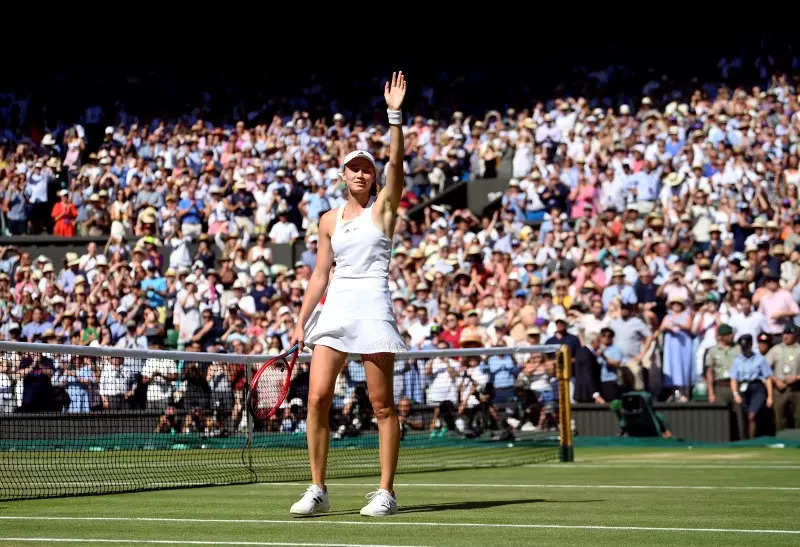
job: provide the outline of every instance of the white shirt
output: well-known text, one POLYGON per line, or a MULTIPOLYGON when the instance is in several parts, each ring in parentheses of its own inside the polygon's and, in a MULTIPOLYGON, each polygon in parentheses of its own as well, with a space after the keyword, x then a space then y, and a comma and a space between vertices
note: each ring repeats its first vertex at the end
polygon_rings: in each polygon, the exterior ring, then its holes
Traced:
POLYGON ((169 244, 172 248, 169 259, 169 267, 176 270, 184 267, 189 268, 192 263, 188 245, 192 240, 190 236, 185 236, 181 238, 175 237, 169 239, 169 244))
POLYGON ((112 396, 124 394, 125 390, 125 381, 124 374, 121 367, 116 367, 110 363, 106 363, 103 367, 101 374, 99 385, 99 394, 102 396, 112 396))
POLYGON ((429 403, 438 403, 447 400, 458 403, 458 393, 455 381, 450 375, 448 369, 448 365, 458 371, 458 364, 455 360, 448 358, 435 358, 432 363, 431 374, 433 378, 427 395, 429 403))
POLYGON ((14 394, 12 390, 12 384, 9 376, 5 373, 0 373, 0 414, 2 414, 14 412, 14 394))
POLYGON ((174 361, 168 359, 154 358, 148 358, 141 373, 144 378, 152 378, 147 389, 147 401, 161 401, 169 398, 171 394, 172 382, 166 379, 162 376, 152 377, 157 372, 165 376, 177 374, 177 369, 174 361))
POLYGON ((411 345, 418 348, 420 345, 430 334, 431 323, 429 322, 423 325, 419 320, 416 320, 410 324, 407 330, 411 337, 411 345))
POLYGON ((752 311, 747 317, 738 312, 732 315, 729 322, 734 331, 734 339, 737 340, 744 334, 750 334, 754 341, 761 332, 766 330, 766 319, 762 313, 757 311, 752 311))
POLYGON ((479 366, 474 366, 469 368, 467 375, 461 379, 460 393, 461 400, 466 400, 466 408, 472 408, 481 402, 471 392, 475 389, 479 389, 485 385, 489 380, 489 375, 482 371, 479 366))
POLYGON ((292 238, 297 238, 299 235, 297 228, 292 222, 282 222, 278 221, 271 229, 269 235, 271 239, 274 243, 284 244, 290 242, 292 238))

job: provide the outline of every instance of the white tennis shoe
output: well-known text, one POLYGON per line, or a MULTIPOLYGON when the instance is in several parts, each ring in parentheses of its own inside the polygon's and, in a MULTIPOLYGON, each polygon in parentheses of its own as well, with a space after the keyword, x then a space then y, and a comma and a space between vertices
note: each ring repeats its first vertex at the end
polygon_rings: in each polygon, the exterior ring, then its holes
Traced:
POLYGON ((313 484, 306 489, 300 500, 292 505, 290 509, 290 514, 301 515, 311 515, 321 513, 329 512, 329 504, 328 493, 317 485, 313 484))
POLYGON ((360 514, 364 516, 378 517, 392 515, 398 513, 397 499, 390 492, 384 489, 379 489, 368 494, 365 497, 370 500, 368 504, 361 509, 360 514))

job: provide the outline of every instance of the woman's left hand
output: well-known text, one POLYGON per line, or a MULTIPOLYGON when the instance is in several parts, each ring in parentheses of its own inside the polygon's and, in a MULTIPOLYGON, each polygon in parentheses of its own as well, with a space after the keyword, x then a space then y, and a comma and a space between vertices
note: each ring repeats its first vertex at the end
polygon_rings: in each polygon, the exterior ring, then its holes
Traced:
POLYGON ((406 90, 406 82, 402 71, 397 73, 393 72, 391 82, 386 82, 385 87, 384 94, 387 106, 390 110, 400 110, 402 105, 406 90))

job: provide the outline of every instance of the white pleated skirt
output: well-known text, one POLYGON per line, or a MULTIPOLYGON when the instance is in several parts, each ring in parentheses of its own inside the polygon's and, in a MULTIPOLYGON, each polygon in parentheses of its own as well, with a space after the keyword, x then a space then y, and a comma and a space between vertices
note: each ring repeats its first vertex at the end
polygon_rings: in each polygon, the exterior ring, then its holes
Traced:
POLYGON ((325 302, 316 313, 312 314, 305 326, 306 344, 313 348, 317 344, 327 346, 340 351, 353 354, 396 353, 409 350, 398 329, 392 310, 387 279, 379 277, 345 278, 340 277, 332 280, 329 286, 325 302))

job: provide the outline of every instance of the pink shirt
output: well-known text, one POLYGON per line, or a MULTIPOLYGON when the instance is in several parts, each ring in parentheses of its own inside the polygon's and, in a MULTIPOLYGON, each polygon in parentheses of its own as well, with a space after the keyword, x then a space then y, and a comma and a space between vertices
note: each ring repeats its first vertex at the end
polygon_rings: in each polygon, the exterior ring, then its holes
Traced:
POLYGON ((786 318, 778 320, 774 319, 775 315, 782 313, 790 312, 794 315, 800 313, 800 309, 794 301, 791 294, 786 289, 779 289, 773 293, 766 292, 762 297, 760 301, 759 310, 767 319, 767 328, 770 334, 778 334, 782 332, 783 326, 792 318, 786 318))
POLYGON ((576 271, 574 285, 580 290, 586 280, 592 280, 602 291, 606 286, 606 280, 604 271, 600 268, 595 268, 594 272, 589 276, 586 276, 588 272, 586 266, 581 266, 576 271))
POLYGON ((586 212, 583 207, 587 204, 592 206, 591 212, 594 213, 594 204, 598 190, 593 186, 587 184, 578 188, 576 199, 571 211, 571 218, 583 218, 586 216, 586 212))

